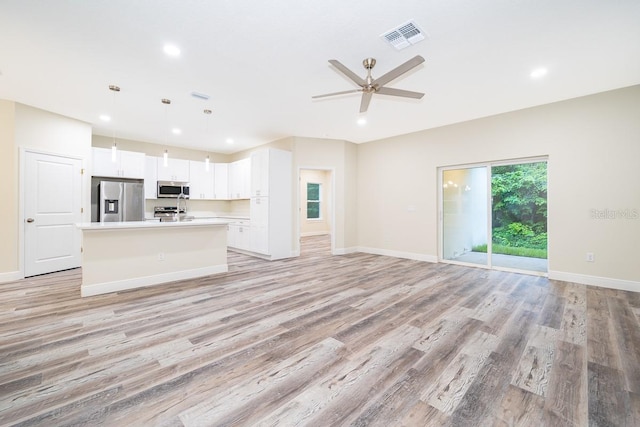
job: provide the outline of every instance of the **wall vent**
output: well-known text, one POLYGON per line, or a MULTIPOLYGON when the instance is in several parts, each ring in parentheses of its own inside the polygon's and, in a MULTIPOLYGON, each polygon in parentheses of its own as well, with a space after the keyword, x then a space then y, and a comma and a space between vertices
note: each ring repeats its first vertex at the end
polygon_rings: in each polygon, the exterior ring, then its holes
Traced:
POLYGON ((416 25, 414 21, 410 21, 403 24, 398 27, 388 31, 381 35, 380 37, 392 46, 397 50, 401 50, 425 39, 425 36, 422 30, 416 25))

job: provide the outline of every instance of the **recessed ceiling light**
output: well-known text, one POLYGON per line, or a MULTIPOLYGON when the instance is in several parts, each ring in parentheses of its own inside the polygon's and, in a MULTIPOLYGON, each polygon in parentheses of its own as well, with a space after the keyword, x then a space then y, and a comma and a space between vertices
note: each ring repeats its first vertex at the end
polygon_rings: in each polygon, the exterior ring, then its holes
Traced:
POLYGON ((231 138, 227 138, 226 141, 226 143, 230 145, 234 144, 234 140, 231 138))
POLYGON ((99 116, 100 120, 107 122, 109 122, 111 119, 111 117, 107 115, 103 114, 99 116))
POLYGON ((366 125, 367 121, 367 119, 363 117, 357 119, 357 123, 359 126, 363 126, 366 125))
POLYGON ((165 53, 166 54, 170 56, 179 56, 180 54, 180 50, 177 46, 170 44, 166 44, 163 49, 165 53))
POLYGON ((530 77, 533 79, 539 79, 543 77, 547 74, 548 70, 546 68, 542 67, 534 69, 530 74, 530 77))
POLYGON ((181 134, 181 130, 178 128, 173 128, 172 131, 173 134, 177 135, 181 134))

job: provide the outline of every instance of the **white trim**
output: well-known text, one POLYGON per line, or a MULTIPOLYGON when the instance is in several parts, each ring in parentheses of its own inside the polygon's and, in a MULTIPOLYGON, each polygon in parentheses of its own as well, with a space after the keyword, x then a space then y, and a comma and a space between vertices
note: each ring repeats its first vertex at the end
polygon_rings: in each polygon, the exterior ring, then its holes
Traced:
POLYGON ((332 250, 332 255, 343 255, 360 252, 358 247, 351 247, 349 248, 336 248, 332 250))
POLYGON ((636 292, 640 292, 640 281, 635 281, 593 276, 567 272, 555 271, 548 271, 548 278, 551 280, 555 280, 582 284, 620 290, 636 292))
POLYGON ((1 272, 0 275, 0 283, 10 282, 19 280, 24 278, 22 273, 20 272, 22 271, 14 271, 10 272, 1 272))
MULTIPOLYGON (((18 181, 18 211, 18 264, 20 279, 25 277, 25 263, 26 255, 25 251, 27 250, 25 239, 25 216, 24 211, 25 199, 26 161, 27 153, 38 155, 45 155, 80 161, 80 170, 86 172, 85 158, 56 152, 52 152, 29 147, 19 146, 18 157, 19 172, 18 181)), ((90 200, 87 205, 84 197, 85 187, 85 179, 82 174, 79 179, 80 181, 80 207, 88 209, 90 215, 90 200)))
POLYGON ((107 282, 81 286, 81 297, 93 296, 113 292, 122 291, 135 288, 164 284, 180 280, 191 279, 216 274, 228 272, 228 264, 179 271, 150 276, 107 282))
POLYGON ((297 179, 295 197, 295 229, 294 238, 298 246, 294 251, 299 257, 301 250, 300 245, 302 217, 301 211, 302 207, 302 201, 300 196, 301 190, 301 171, 306 170, 314 170, 328 172, 330 173, 330 181, 329 186, 331 191, 329 196, 330 212, 328 213, 330 224, 331 253, 335 255, 350 253, 335 248, 336 234, 336 168, 325 166, 310 166, 298 165, 297 170, 297 179))
POLYGON ((427 262, 434 263, 438 263, 438 257, 433 255, 422 254, 416 253, 397 251, 383 249, 364 247, 358 247, 358 252, 362 252, 371 254, 387 256, 393 257, 427 262))
POLYGON ((317 236, 324 235, 330 235, 330 232, 326 231, 320 231, 316 232, 309 232, 301 233, 300 236, 301 237, 317 236))
MULTIPOLYGON (((491 168, 494 166, 513 165, 530 163, 547 162, 547 171, 548 173, 549 159, 549 155, 540 155, 521 158, 515 158, 499 160, 491 160, 483 162, 454 165, 437 166, 437 189, 438 193, 437 204, 437 217, 438 225, 437 229, 438 249, 438 254, 437 258, 439 262, 448 262, 444 258, 444 216, 443 207, 444 203, 443 198, 443 176, 445 171, 452 170, 478 168, 484 167, 488 170, 487 177, 487 255, 489 253, 488 264, 483 266, 489 269, 544 276, 549 272, 532 272, 528 270, 522 270, 503 268, 497 268, 491 264, 492 244, 492 205, 491 188, 492 172, 491 168)), ((550 248, 549 241, 552 236, 548 236, 547 247, 548 253, 550 248)), ((547 190, 548 192, 549 182, 547 175, 547 190)), ((469 266, 476 266, 473 263, 469 266)), ((548 255, 546 259, 550 259, 548 255)))

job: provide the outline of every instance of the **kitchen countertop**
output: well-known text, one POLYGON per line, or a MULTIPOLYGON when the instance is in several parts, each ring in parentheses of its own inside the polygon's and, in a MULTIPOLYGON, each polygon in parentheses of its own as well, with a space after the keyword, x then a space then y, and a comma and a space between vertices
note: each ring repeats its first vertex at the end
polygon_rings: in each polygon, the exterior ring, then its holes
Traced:
POLYGON ((82 230, 111 230, 134 229, 149 228, 172 227, 199 226, 226 225, 231 222, 229 219, 217 218, 195 218, 195 220, 170 222, 148 221, 111 222, 102 223, 98 222, 80 223, 76 224, 77 227, 82 230))

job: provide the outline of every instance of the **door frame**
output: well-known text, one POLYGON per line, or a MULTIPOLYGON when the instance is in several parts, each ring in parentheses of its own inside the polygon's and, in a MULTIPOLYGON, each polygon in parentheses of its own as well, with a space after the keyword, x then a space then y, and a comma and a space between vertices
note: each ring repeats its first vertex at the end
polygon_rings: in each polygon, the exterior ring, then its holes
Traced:
MULTIPOLYGON (((549 182, 548 173, 549 159, 546 155, 521 158, 507 159, 474 163, 443 166, 437 168, 438 202, 438 262, 481 268, 492 270, 511 272, 548 277, 549 268, 547 264, 547 272, 500 267, 492 265, 492 227, 491 168, 497 166, 544 162, 547 164, 547 205, 548 203, 548 196, 549 182), (471 263, 445 259, 443 255, 444 249, 444 230, 443 193, 442 189, 444 184, 443 179, 444 171, 451 170, 476 168, 485 166, 488 170, 487 179, 487 199, 486 203, 487 215, 487 264, 475 264, 471 263)), ((547 250, 547 263, 549 260, 549 243, 550 237, 548 233, 547 250)))
POLYGON ((331 254, 336 255, 335 250, 335 168, 331 167, 313 166, 298 166, 297 174, 296 195, 294 200, 296 200, 296 227, 294 235, 298 246, 296 250, 296 256, 301 255, 300 239, 301 241, 301 205, 302 201, 300 196, 301 192, 301 171, 306 170, 314 170, 330 172, 330 192, 329 197, 330 207, 329 211, 330 223, 331 254))
POLYGON ((85 161, 82 157, 65 155, 60 153, 52 152, 29 148, 20 147, 19 152, 19 182, 18 195, 19 199, 18 206, 18 263, 19 273, 22 279, 25 278, 25 260, 26 256, 25 227, 25 191, 26 169, 26 157, 27 153, 39 154, 64 158, 72 160, 79 160, 81 165, 81 170, 82 176, 78 178, 80 181, 80 200, 81 214, 84 221, 86 217, 84 198, 85 183, 83 178, 85 170, 85 161))

